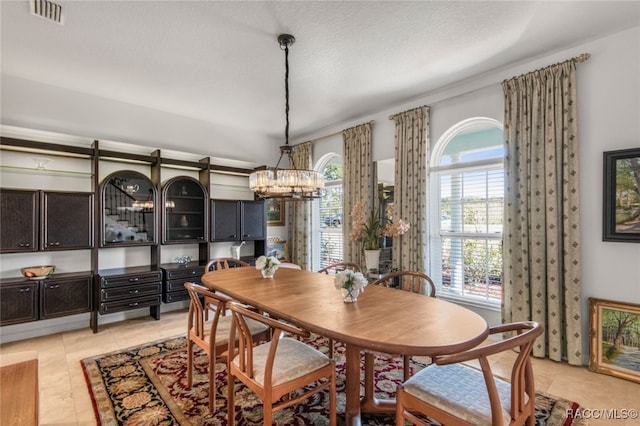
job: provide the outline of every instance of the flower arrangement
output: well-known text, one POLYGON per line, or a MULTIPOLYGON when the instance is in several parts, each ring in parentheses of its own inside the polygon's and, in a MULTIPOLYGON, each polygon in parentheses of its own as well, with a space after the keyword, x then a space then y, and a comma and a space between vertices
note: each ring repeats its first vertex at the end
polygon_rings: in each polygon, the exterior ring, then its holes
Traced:
POLYGON ((266 256, 262 255, 256 259, 256 263, 255 265, 256 269, 260 270, 264 278, 270 278, 274 275, 280 264, 280 261, 276 257, 272 256, 266 256))
POLYGON ((337 289, 345 289, 349 292, 352 292, 353 290, 364 291, 364 287, 366 287, 368 283, 367 279, 364 276, 361 272, 355 272, 351 270, 347 270, 339 272, 335 275, 334 280, 334 284, 337 289))
POLYGON ((362 241, 364 250, 375 250, 380 248, 380 237, 393 237, 401 235, 407 232, 409 228, 409 224, 401 219, 394 221, 394 210, 391 204, 387 205, 385 212, 384 227, 378 213, 371 211, 368 217, 365 218, 364 211, 364 205, 361 201, 354 205, 350 215, 352 219, 350 237, 351 241, 362 241))

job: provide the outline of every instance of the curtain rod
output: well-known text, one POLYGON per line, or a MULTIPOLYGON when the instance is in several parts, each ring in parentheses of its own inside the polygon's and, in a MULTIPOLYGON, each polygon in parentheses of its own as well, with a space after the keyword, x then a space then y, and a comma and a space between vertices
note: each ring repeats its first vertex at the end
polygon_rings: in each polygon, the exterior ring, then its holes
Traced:
POLYGON ((520 75, 503 80, 503 84, 512 80, 517 79, 526 75, 529 75, 537 72, 546 70, 552 67, 570 62, 579 63, 586 62, 592 55, 588 53, 582 53, 582 54, 564 61, 549 65, 520 75))
MULTIPOLYGON (((330 137, 342 134, 345 131, 363 124, 375 124, 375 120, 371 120, 371 121, 354 126, 338 131, 329 134, 316 138, 310 140, 305 142, 300 142, 303 143, 309 142, 311 143, 315 143, 322 140, 326 139, 330 137)), ((300 144, 295 144, 298 145, 300 144)))
POLYGON ((399 113, 393 114, 388 117, 390 119, 388 120, 392 120, 398 115, 413 111, 424 108, 429 108, 429 105, 421 105, 423 106, 416 107, 399 113))

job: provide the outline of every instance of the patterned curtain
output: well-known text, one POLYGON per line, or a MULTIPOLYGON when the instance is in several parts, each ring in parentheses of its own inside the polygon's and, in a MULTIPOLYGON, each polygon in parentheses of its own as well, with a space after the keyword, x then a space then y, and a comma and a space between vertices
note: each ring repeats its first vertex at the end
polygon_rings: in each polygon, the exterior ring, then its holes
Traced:
POLYGON ((425 106, 397 114, 391 117, 395 122, 395 159, 394 204, 396 215, 409 223, 410 227, 406 234, 393 238, 392 255, 393 266, 401 270, 424 271, 425 267, 427 237, 426 236, 426 186, 429 119, 430 107, 425 106))
MULTIPOLYGON (((310 269, 311 257, 311 240, 310 242, 312 220, 311 215, 311 202, 307 201, 289 201, 287 204, 288 243, 290 254, 290 262, 300 265, 304 269, 310 269)), ((293 161, 296 168, 310 170, 312 169, 312 142, 305 142, 295 146, 293 157, 293 161)))
MULTIPOLYGON (((371 145, 371 123, 366 123, 343 131, 343 210, 345 219, 350 213, 353 207, 358 201, 363 202, 367 212, 374 208, 374 192, 373 167, 371 145)), ((351 230, 351 220, 343 220, 343 257, 345 261, 350 261, 364 266, 364 256, 360 243, 352 242, 349 238, 351 230)))
POLYGON ((503 261, 504 286, 502 313, 503 321, 536 320, 544 326, 546 333, 535 342, 533 355, 558 361, 566 357, 570 365, 582 365, 580 270, 579 176, 578 170, 577 109, 575 71, 575 61, 572 60, 502 82, 505 99, 504 136, 507 148, 505 159, 506 179, 503 261))

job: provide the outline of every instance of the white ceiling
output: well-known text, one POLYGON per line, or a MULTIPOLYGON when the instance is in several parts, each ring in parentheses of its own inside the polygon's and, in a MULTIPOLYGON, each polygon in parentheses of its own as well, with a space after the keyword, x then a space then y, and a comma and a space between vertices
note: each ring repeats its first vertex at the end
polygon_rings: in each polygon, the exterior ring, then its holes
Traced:
POLYGON ((1 1, 1 65, 3 73, 73 90, 210 122, 221 127, 251 129, 270 138, 282 138, 284 131, 284 55, 276 40, 278 33, 292 33, 297 39, 290 52, 291 139, 337 124, 366 116, 488 71, 564 49, 640 24, 640 1, 547 2, 515 1, 341 1, 62 1, 65 22, 62 26, 29 14, 28 1, 1 1))

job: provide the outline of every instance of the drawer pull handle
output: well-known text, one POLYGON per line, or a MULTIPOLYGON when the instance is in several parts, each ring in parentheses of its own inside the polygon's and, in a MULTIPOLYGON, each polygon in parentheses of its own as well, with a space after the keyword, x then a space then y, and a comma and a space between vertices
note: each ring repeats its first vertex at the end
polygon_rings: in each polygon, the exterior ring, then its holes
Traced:
POLYGON ((19 243, 19 247, 26 247, 26 248, 30 247, 30 243, 21 243, 20 245, 19 243))
POLYGON ((140 290, 137 289, 129 291, 129 294, 136 294, 140 292, 138 291, 140 290))
POLYGON ((54 284, 56 285, 52 285, 47 288, 51 289, 57 289, 61 286, 58 284, 54 284))
POLYGON ((135 278, 131 278, 130 277, 129 282, 137 282, 139 279, 139 277, 133 277, 135 278))
POLYGON ((134 303, 130 303, 129 306, 138 306, 139 304, 139 302, 132 302, 134 303))
POLYGON ((30 290, 30 288, 26 287, 28 288, 22 288, 21 287, 20 292, 29 292, 30 290))

